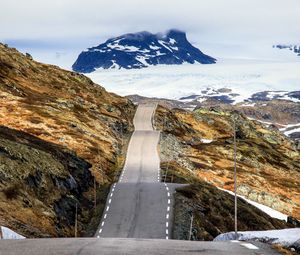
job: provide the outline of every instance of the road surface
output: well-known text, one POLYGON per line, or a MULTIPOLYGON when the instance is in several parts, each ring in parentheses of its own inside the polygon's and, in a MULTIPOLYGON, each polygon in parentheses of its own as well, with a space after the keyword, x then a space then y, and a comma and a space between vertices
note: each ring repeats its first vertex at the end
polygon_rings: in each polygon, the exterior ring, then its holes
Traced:
POLYGON ((93 255, 97 254, 106 255, 155 255, 169 254, 176 255, 192 254, 209 255, 256 255, 260 254, 269 255, 277 255, 278 253, 268 248, 264 250, 250 249, 244 246, 242 246, 248 243, 216 242, 199 242, 193 241, 146 239, 139 239, 103 238, 68 238, 63 238, 59 239, 46 239, 0 240, 0 255, 59 255, 93 255))
POLYGON ((280 254, 261 244, 254 245, 249 243, 239 242, 202 242, 174 240, 162 240, 171 238, 173 197, 174 189, 180 185, 160 182, 159 159, 157 147, 160 133, 152 129, 152 119, 156 106, 152 104, 141 104, 138 108, 134 119, 135 131, 132 136, 129 146, 125 165, 118 183, 113 184, 109 194, 100 225, 94 238, 27 239, 19 240, 0 240, 0 255, 38 255, 43 254, 48 255, 52 254, 69 255, 75 254, 88 255, 94 254, 137 255, 170 254, 174 255, 189 254, 207 254, 222 255, 226 254, 239 255, 260 254, 269 255, 280 254))
POLYGON ((178 184, 169 184, 160 182, 160 161, 158 151, 158 145, 160 132, 153 129, 152 121, 156 106, 155 104, 140 104, 137 109, 134 119, 135 130, 132 136, 129 144, 124 168, 120 177, 119 182, 114 184, 111 188, 104 211, 100 225, 96 233, 96 237, 141 238, 170 239, 172 230, 171 225, 172 219, 173 197, 173 193, 178 184))

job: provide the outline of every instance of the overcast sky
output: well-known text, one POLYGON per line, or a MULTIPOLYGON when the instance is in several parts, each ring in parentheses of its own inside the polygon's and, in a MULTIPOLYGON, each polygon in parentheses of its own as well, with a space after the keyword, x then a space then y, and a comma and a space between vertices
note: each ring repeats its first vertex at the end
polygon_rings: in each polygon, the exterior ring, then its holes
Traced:
POLYGON ((0 41, 8 43, 16 47, 46 54, 45 50, 56 54, 57 58, 69 51, 77 52, 82 49, 99 44, 105 39, 125 33, 146 30, 153 32, 160 32, 175 28, 186 31, 190 40, 197 45, 206 44, 223 44, 234 45, 251 44, 300 43, 300 0, 169 0, 121 0, 117 1, 99 0, 1 0, 0 15, 0 41))

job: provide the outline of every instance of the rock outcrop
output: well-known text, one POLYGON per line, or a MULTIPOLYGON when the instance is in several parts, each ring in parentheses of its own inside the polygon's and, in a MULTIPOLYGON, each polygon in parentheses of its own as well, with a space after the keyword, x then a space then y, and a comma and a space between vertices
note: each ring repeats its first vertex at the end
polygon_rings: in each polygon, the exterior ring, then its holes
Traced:
MULTIPOLYGON (((101 87, 83 75, 73 72, 65 71, 55 66, 38 63, 28 56, 22 54, 16 50, 0 44, 0 153, 1 164, 0 169, 0 225, 6 226, 27 237, 50 236, 74 236, 74 222, 75 204, 78 204, 78 235, 87 235, 89 222, 95 218, 100 219, 101 209, 105 202, 105 197, 109 184, 114 182, 124 156, 120 154, 122 147, 122 138, 125 142, 133 128, 132 121, 135 109, 134 105, 129 100, 107 92, 101 87), (95 186, 97 193, 97 209, 93 210, 95 186)), ((96 221, 94 227, 98 226, 96 221)))

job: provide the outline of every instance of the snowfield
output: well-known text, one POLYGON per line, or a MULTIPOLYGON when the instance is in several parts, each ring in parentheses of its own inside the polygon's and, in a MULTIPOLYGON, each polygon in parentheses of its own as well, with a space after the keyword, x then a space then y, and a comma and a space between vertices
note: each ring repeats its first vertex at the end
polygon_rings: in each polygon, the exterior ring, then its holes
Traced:
MULTIPOLYGON (((278 91, 275 93, 271 93, 269 96, 281 94, 283 90, 287 92, 292 91, 296 91, 300 89, 300 58, 295 58, 293 61, 289 60, 257 60, 245 59, 241 60, 237 59, 218 59, 217 64, 204 65, 198 64, 193 65, 189 64, 166 66, 168 65, 153 66, 141 69, 122 70, 107 70, 99 69, 94 72, 87 75, 95 82, 103 86, 109 91, 125 96, 135 94, 148 97, 159 97, 171 99, 177 99, 194 95, 203 95, 202 91, 208 89, 216 89, 227 88, 232 89, 232 93, 238 94, 233 96, 234 103, 242 102, 246 99, 250 98, 253 93, 264 91, 278 91)), ((219 93, 218 96, 225 94, 219 93)))

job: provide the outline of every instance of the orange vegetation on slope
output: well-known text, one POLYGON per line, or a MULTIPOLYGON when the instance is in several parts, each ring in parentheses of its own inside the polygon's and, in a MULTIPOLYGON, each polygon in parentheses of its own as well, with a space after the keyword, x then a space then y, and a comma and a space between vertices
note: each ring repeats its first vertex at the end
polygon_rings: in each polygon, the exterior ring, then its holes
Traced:
MULTIPOLYGON (((278 131, 268 129, 257 122, 251 121, 237 113, 237 159, 238 193, 245 196, 254 201, 264 204, 282 212, 300 219, 300 156, 299 151, 293 143, 285 137, 278 131)), ((156 116, 158 125, 167 133, 174 135, 177 139, 183 143, 181 154, 184 157, 178 158, 178 162, 185 166, 189 166, 189 170, 201 179, 209 182, 224 189, 233 190, 233 132, 231 116, 231 112, 219 110, 198 110, 194 112, 187 112, 180 110, 167 110, 163 108, 159 108, 156 116), (166 114, 168 118, 168 124, 163 127, 163 117, 166 114), (214 141, 207 144, 202 142, 201 139, 210 139, 214 141)))

